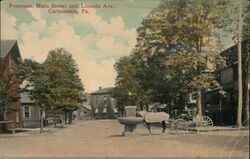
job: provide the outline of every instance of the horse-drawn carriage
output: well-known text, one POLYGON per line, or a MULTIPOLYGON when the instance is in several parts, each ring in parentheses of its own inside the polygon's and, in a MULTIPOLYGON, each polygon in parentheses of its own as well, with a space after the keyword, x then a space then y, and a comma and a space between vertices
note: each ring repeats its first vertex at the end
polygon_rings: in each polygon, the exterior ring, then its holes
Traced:
POLYGON ((169 122, 170 128, 170 132, 175 133, 180 130, 191 131, 189 130, 199 131, 200 129, 207 130, 213 126, 213 122, 211 118, 207 116, 194 116, 186 114, 182 114, 174 119, 169 119, 168 124, 169 122))
POLYGON ((164 133, 167 126, 168 125, 170 129, 169 128, 170 133, 176 133, 181 130, 189 131, 194 130, 194 131, 198 131, 201 129, 200 128, 209 130, 208 129, 213 126, 213 122, 211 118, 207 116, 197 117, 199 116, 194 116, 186 114, 183 114, 174 118, 168 118, 170 117, 169 114, 168 114, 164 112, 150 112, 140 111, 139 114, 140 116, 144 117, 144 121, 146 124, 148 128, 150 133, 151 133, 150 126, 151 123, 161 123, 163 128, 162 132, 164 133))

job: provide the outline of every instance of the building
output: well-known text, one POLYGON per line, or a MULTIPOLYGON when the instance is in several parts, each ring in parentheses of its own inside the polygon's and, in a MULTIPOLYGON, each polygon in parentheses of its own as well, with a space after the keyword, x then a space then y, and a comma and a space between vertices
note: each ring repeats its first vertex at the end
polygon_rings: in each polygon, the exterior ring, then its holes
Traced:
MULTIPOLYGON (((235 125, 236 123, 237 114, 238 96, 238 75, 237 52, 237 45, 235 45, 221 52, 221 56, 225 59, 226 63, 226 67, 222 69, 218 70, 214 72, 217 76, 217 80, 218 80, 223 89, 223 91, 216 89, 218 90, 212 90, 206 93, 205 96, 205 101, 203 110, 205 111, 204 114, 210 116, 213 120, 215 124, 220 125, 235 125)), ((249 89, 250 88, 246 86, 249 85, 250 81, 250 71, 249 62, 248 65, 248 72, 243 72, 243 81, 247 81, 249 83, 243 83, 243 98, 244 99, 248 96, 249 98, 249 89), (248 91, 246 90, 244 92, 244 88, 245 89, 248 89, 248 91), (248 78, 247 76, 248 73, 248 78)), ((242 48, 248 48, 245 46, 249 45, 246 40, 242 42, 242 48)), ((246 107, 246 102, 243 101, 243 112, 246 107)), ((250 51, 248 50, 244 50, 248 52, 250 51)), ((243 117, 244 117, 244 113, 243 113, 243 117)), ((250 61, 250 59, 247 60, 250 61)))
POLYGON ((27 128, 33 128, 40 127, 40 112, 39 108, 38 108, 33 105, 33 101, 30 98, 28 94, 29 93, 22 93, 21 96, 21 115, 22 127, 27 128))
POLYGON ((91 109, 92 111, 91 104, 91 95, 88 93, 84 93, 83 97, 84 101, 83 99, 84 102, 80 105, 79 106, 78 110, 77 108, 75 115, 76 113, 76 119, 81 120, 87 120, 92 118, 92 116, 91 109))
POLYGON ((85 102, 83 105, 79 107, 75 113, 77 121, 78 120, 87 120, 91 119, 91 114, 92 116, 91 111, 91 106, 90 105, 86 105, 85 102))
POLYGON ((91 99, 92 111, 92 115, 96 118, 100 119, 107 118, 115 118, 115 116, 117 113, 117 112, 114 99, 113 100, 112 95, 114 87, 110 87, 106 88, 99 87, 99 89, 98 90, 91 93, 91 99))
MULTIPOLYGON (((7 97, 9 97, 9 99, 13 99, 13 102, 11 102, 9 107, 7 107, 13 111, 7 112, 6 112, 5 108, 2 107, 0 110, 0 120, 4 120, 11 121, 15 122, 15 127, 20 127, 22 126, 21 121, 21 114, 20 107, 21 109, 20 95, 16 90, 20 88, 20 84, 17 80, 15 76, 12 72, 12 67, 20 61, 21 61, 21 57, 17 42, 16 40, 1 40, 0 62, 0 75, 1 79, 5 78, 7 82, 8 89, 7 90, 7 97)), ((0 92, 0 102, 4 102, 4 99, 1 100, 3 97, 4 92, 0 92)))

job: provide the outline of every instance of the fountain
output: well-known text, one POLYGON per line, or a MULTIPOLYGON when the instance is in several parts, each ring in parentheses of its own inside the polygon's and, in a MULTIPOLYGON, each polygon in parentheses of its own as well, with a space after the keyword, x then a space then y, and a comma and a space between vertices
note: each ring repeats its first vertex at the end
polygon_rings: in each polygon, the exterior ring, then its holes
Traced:
POLYGON ((122 124, 124 125, 124 130, 123 135, 130 135, 135 134, 135 132, 137 125, 138 124, 142 122, 143 122, 144 118, 142 117, 136 117, 136 106, 127 106, 125 107, 126 117, 122 117, 118 118, 118 121, 122 124))

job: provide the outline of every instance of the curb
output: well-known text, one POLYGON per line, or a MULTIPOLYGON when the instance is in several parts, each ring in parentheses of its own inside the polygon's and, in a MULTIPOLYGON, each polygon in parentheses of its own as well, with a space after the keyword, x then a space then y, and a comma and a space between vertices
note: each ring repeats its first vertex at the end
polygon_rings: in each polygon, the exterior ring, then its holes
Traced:
POLYGON ((54 128, 55 127, 51 127, 43 129, 43 131, 44 132, 40 133, 40 128, 29 129, 27 128, 28 129, 24 128, 20 128, 16 129, 16 131, 20 130, 23 131, 27 131, 25 132, 17 132, 14 134, 0 134, 0 138, 5 138, 20 137, 26 137, 37 136, 50 134, 56 132, 56 131, 61 129, 62 128, 66 128, 69 126, 64 126, 60 127, 61 126, 54 128))
POLYGON ((213 129, 207 129, 209 130, 203 129, 190 129, 188 130, 199 132, 209 132, 224 131, 238 131, 245 130, 249 130, 249 128, 240 128, 242 129, 234 128, 217 128, 213 129))

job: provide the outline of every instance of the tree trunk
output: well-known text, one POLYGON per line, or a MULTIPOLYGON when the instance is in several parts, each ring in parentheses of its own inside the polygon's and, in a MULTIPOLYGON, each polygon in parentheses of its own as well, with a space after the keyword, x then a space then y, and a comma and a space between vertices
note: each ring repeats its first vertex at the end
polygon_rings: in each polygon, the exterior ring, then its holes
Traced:
POLYGON ((90 115, 92 121, 93 118, 93 106, 91 106, 90 115))
POLYGON ((54 119, 53 124, 54 122, 54 128, 58 127, 57 126, 57 120, 56 113, 54 113, 54 119))
POLYGON ((64 111, 65 119, 65 124, 67 124, 67 110, 64 111))
POLYGON ((41 109, 40 114, 40 133, 44 132, 43 131, 44 124, 43 111, 41 109))
POLYGON ((72 111, 70 109, 69 114, 69 124, 72 124, 72 111))
POLYGON ((239 23, 238 24, 238 102, 237 119, 237 127, 240 128, 242 127, 242 57, 241 59, 242 53, 241 45, 242 37, 242 4, 241 0, 238 0, 238 7, 239 11, 238 18, 239 23))
POLYGON ((140 110, 143 111, 143 104, 144 103, 140 102, 140 110))
MULTIPOLYGON (((2 104, 2 108, 0 105, 0 121, 4 121, 5 119, 5 103, 3 102, 0 104, 2 104)), ((4 132, 6 131, 6 124, 1 124, 0 127, 0 131, 1 129, 0 133, 1 131, 4 132)), ((0 101, 1 102, 1 98, 3 101, 4 99, 2 99, 2 98, 1 96, 0 101)))
MULTIPOLYGON (((4 104, 0 103, 3 105, 0 107, 0 121, 3 121, 4 119, 4 104)), ((0 100, 1 100, 1 99, 0 98, 0 100)))
POLYGON ((122 109, 121 112, 121 117, 124 117, 124 109, 122 109))
POLYGON ((201 118, 202 116, 202 110, 201 97, 201 90, 198 90, 196 95, 196 99, 197 111, 197 116, 198 114, 201 118))
MULTIPOLYGON (((7 103, 3 102, 2 115, 2 119, 3 121, 6 120, 6 104, 7 103)), ((5 100, 5 99, 4 98, 4 100, 5 100)))
POLYGON ((149 111, 149 104, 147 102, 146 107, 146 111, 149 111))

